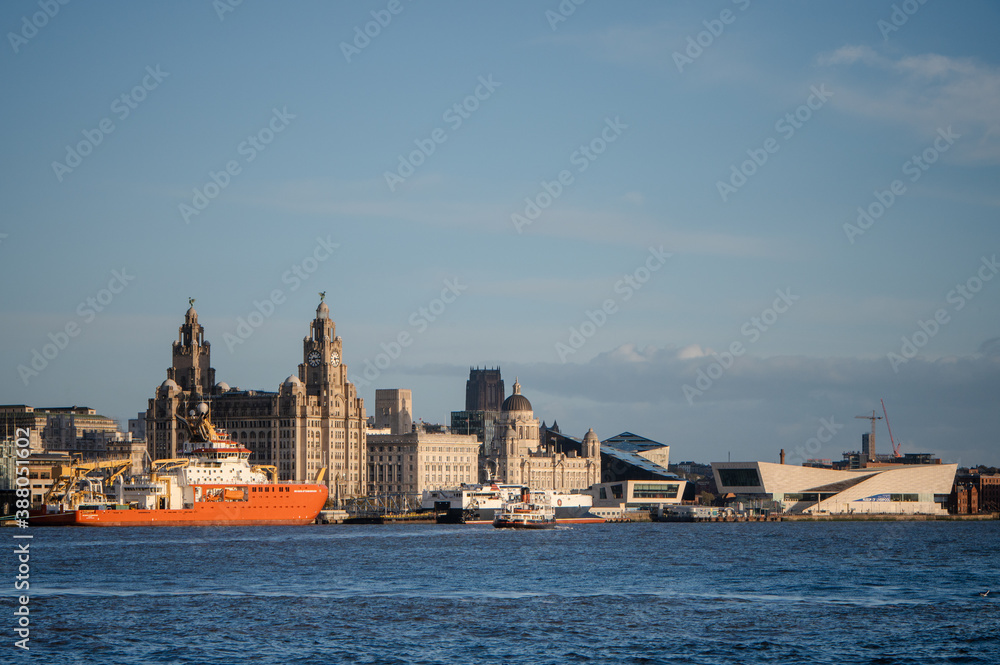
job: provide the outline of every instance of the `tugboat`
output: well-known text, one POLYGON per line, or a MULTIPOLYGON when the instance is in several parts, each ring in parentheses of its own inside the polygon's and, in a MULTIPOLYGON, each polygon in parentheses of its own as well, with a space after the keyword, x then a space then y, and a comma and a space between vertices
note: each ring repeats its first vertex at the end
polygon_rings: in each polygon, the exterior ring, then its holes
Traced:
POLYGON ((328 498, 328 488, 322 483, 326 469, 321 469, 314 483, 278 483, 276 467, 248 463, 251 451, 229 439, 225 432, 212 426, 207 403, 190 412, 190 420, 181 418, 191 432, 189 453, 183 457, 153 461, 149 474, 127 478, 122 474, 128 465, 116 470, 106 482, 88 476, 92 471, 118 463, 76 464, 66 467, 45 498, 45 508, 29 512, 29 523, 34 526, 57 525, 108 526, 300 525, 313 523, 328 498))
POLYGON ((543 492, 539 501, 532 502, 530 489, 522 486, 520 500, 506 501, 494 518, 493 524, 495 528, 536 529, 553 529, 556 525, 555 511, 543 492))

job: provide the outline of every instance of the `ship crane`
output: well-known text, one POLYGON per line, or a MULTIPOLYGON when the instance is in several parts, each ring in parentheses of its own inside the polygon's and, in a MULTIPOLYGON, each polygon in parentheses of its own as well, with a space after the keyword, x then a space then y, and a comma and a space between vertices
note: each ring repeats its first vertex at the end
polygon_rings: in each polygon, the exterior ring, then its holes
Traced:
POLYGON ((876 421, 882 419, 882 416, 876 416, 874 409, 871 416, 856 416, 856 419, 866 419, 871 420, 871 431, 868 450, 869 459, 874 460, 876 455, 875 451, 876 421))
POLYGON ((94 480, 88 475, 95 470, 111 471, 111 482, 131 466, 131 459, 84 462, 74 459, 66 465, 60 465, 53 467, 53 480, 52 485, 43 497, 43 503, 47 503, 54 499, 71 503, 78 494, 96 495, 92 490, 84 490, 77 487, 83 480, 94 480))

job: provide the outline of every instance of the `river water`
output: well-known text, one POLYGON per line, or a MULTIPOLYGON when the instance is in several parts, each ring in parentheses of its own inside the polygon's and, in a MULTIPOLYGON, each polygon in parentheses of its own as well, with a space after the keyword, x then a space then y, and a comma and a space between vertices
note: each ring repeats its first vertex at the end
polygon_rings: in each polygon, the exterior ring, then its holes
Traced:
MULTIPOLYGON (((31 651, 12 648, 14 622, 5 610, 6 653, 19 661, 41 663, 274 663, 713 663, 919 663, 1000 663, 1000 522, 848 522, 840 523, 744 523, 579 525, 534 533, 458 525, 165 528, 34 528, 31 543, 31 651), (992 586, 996 591, 984 599, 978 593, 992 586)), ((10 609, 15 593, 8 583, 3 604, 10 609)))

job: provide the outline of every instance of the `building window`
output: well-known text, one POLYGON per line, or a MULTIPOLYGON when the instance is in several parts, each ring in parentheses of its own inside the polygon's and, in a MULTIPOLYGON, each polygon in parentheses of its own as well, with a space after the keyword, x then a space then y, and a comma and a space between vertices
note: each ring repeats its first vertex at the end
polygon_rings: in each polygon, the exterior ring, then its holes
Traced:
POLYGON ((723 486, 736 487, 760 487, 762 484, 756 468, 731 468, 727 469, 718 469, 720 480, 723 486))
POLYGON ((679 484, 644 484, 636 483, 633 489, 633 498, 638 499, 663 498, 672 499, 677 497, 679 488, 679 484))

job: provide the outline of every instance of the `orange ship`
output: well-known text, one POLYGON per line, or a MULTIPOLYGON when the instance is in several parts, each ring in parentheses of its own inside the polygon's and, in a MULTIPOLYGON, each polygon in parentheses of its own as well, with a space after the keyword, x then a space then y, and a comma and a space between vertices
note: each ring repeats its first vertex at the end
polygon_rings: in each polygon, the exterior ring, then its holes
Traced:
POLYGON ((192 434, 190 443, 197 447, 184 457, 153 461, 149 474, 125 479, 126 463, 76 463, 63 470, 46 497, 46 508, 30 512, 29 523, 34 526, 59 525, 99 526, 282 525, 312 524, 327 500, 328 490, 322 482, 326 469, 320 470, 315 483, 275 483, 276 469, 272 466, 251 466, 249 462, 251 451, 228 439, 224 431, 215 429, 209 421, 207 404, 192 414, 194 424, 186 420, 192 434), (108 479, 90 478, 94 470, 118 468, 108 479))

